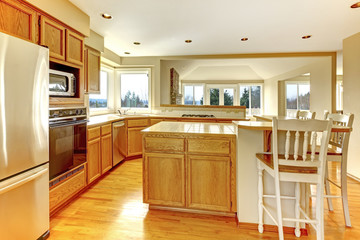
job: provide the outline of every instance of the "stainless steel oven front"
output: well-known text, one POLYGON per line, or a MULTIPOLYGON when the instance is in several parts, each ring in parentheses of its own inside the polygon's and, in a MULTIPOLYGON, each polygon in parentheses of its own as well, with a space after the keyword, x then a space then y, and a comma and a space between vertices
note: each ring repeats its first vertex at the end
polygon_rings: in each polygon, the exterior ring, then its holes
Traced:
POLYGON ((87 132, 86 130, 87 124, 86 108, 50 108, 49 123, 49 174, 50 180, 62 174, 67 172, 85 162, 86 162, 86 158, 87 148, 86 150, 87 132))

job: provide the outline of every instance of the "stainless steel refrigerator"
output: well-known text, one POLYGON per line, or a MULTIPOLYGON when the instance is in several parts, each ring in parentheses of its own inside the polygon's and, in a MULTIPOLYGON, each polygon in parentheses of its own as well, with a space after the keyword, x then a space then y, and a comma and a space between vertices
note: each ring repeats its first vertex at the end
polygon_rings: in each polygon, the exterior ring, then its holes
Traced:
POLYGON ((48 110, 49 101, 48 90, 49 64, 48 49, 15 37, 0 33, 0 240, 18 239, 25 240, 44 239, 48 236, 49 224, 49 177, 48 110))

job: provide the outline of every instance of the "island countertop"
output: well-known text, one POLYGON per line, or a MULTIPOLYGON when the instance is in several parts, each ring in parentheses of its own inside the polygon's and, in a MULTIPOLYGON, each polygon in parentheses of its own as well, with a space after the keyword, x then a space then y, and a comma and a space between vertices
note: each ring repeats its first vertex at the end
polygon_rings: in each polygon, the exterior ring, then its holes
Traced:
POLYGON ((236 135, 237 126, 231 123, 213 123, 191 122, 161 122, 152 126, 141 131, 143 134, 148 133, 169 133, 186 134, 190 134, 223 135, 236 135))

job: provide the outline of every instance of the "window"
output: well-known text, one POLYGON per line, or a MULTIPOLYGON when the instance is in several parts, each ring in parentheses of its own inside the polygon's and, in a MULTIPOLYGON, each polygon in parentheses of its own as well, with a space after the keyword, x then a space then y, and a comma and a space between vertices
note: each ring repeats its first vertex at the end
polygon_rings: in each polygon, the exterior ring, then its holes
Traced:
POLYGON ((343 82, 341 81, 337 81, 336 88, 336 110, 339 111, 343 110, 343 82))
POLYGON ((262 94, 261 89, 262 91, 262 86, 260 85, 254 85, 250 86, 246 85, 240 85, 240 106, 246 106, 246 115, 258 115, 262 113, 262 94))
POLYGON ((120 71, 120 94, 121 108, 130 108, 149 109, 149 80, 150 70, 144 70, 136 69, 138 70, 120 71))
POLYGON ((231 85, 207 85, 207 89, 208 97, 207 96, 208 101, 208 105, 220 105, 231 106, 236 105, 236 100, 234 97, 236 91, 236 87, 231 85))
POLYGON ((100 93, 98 94, 89 94, 89 104, 90 108, 95 109, 107 109, 108 107, 108 85, 109 73, 105 71, 101 71, 100 74, 100 93))
POLYGON ((184 104, 187 105, 203 105, 204 98, 204 94, 203 89, 205 88, 201 85, 185 85, 183 86, 184 100, 184 104))
POLYGON ((310 110, 310 83, 303 83, 290 82, 286 83, 286 112, 287 116, 292 116, 292 117, 296 116, 296 111, 299 110, 310 110))

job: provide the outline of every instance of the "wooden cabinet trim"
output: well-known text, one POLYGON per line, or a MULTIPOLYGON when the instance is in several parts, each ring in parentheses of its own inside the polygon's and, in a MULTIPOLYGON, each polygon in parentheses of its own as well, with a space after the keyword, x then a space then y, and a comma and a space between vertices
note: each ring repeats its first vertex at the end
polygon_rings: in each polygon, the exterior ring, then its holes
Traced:
POLYGON ((100 137, 100 127, 94 127, 92 128, 88 128, 87 132, 88 130, 88 133, 87 140, 89 141, 100 137))
POLYGON ((51 212, 61 205, 63 203, 68 200, 86 186, 86 168, 83 169, 65 181, 61 183, 55 187, 51 189, 50 188, 49 196, 50 212, 51 212))
MULTIPOLYGON (((187 207, 189 208, 209 210, 219 211, 230 212, 231 208, 231 163, 230 165, 231 159, 230 157, 210 156, 204 156, 188 155, 186 165, 187 170, 186 199, 187 207), (225 163, 225 175, 223 178, 213 178, 211 175, 207 177, 208 182, 208 186, 200 186, 196 193, 193 193, 192 168, 193 168, 192 161, 215 162, 212 164, 218 164, 225 163), (205 194, 209 194, 208 201, 209 199, 213 200, 215 196, 208 192, 204 193, 200 191, 206 187, 209 190, 214 189, 215 187, 221 179, 223 179, 226 181, 225 186, 219 186, 227 192, 225 194, 215 193, 214 195, 220 194, 218 197, 223 198, 224 205, 209 204, 193 202, 193 197, 204 198, 205 194)), ((195 178, 196 177, 206 177, 206 174, 211 174, 211 172, 201 171, 201 174, 196 174, 195 178)), ((207 182, 205 178, 200 181, 195 182, 198 184, 206 184, 207 182)), ((221 174, 218 171, 217 174, 221 174)))
POLYGON ((44 45, 48 47, 49 49, 49 56, 57 59, 65 61, 65 27, 43 15, 39 17, 41 21, 40 30, 41 28, 40 35, 40 45, 44 45), (51 39, 48 39, 47 34, 51 34, 46 31, 46 25, 48 25, 52 27, 59 32, 60 36, 58 40, 61 42, 56 42, 56 38, 55 40, 53 35, 51 39), (57 48, 58 46, 60 50, 59 54, 52 49, 57 46, 57 48))
POLYGON ((137 127, 145 127, 149 125, 149 119, 147 118, 144 118, 140 119, 131 119, 127 120, 127 126, 128 128, 137 127))
POLYGON ((84 37, 74 32, 69 29, 66 29, 66 61, 74 64, 81 65, 82 67, 84 60, 84 37), (74 48, 73 44, 71 44, 71 39, 75 39, 75 40, 79 41, 79 48, 74 48), (79 56, 75 56, 76 53, 79 56))
MULTIPOLYGON (((9 0, 3 0, 1 1, 0 2, 0 27, 1 31, 7 34, 15 36, 28 41, 35 43, 37 42, 36 36, 37 24, 37 12, 28 6, 17 1, 9 0), (6 26, 10 21, 3 19, 7 16, 3 13, 5 7, 1 5, 4 4, 28 16, 28 21, 27 26, 23 26, 23 22, 19 22, 13 26, 16 26, 16 29, 10 26, 6 26), (27 29, 28 33, 26 37, 24 31, 26 29, 27 29), (21 30, 24 34, 17 33, 21 30)), ((21 16, 12 16, 11 15, 12 19, 19 20, 21 16)))
POLYGON ((101 135, 103 136, 109 134, 111 134, 112 128, 111 129, 111 124, 105 124, 107 125, 102 125, 101 128, 101 135))
MULTIPOLYGON (((143 192, 144 202, 153 204, 157 205, 161 205, 177 207, 185 207, 185 158, 184 154, 156 154, 150 153, 145 155, 144 154, 143 170, 143 174, 144 184, 143 192), (181 201, 175 201, 156 199, 151 199, 149 191, 155 188, 165 187, 164 191, 166 191, 166 187, 167 182, 163 182, 162 184, 158 184, 154 186, 149 186, 150 182, 150 174, 153 173, 149 171, 149 158, 156 157, 166 159, 163 161, 174 161, 174 159, 180 159, 180 169, 177 169, 181 172, 179 173, 180 179, 176 179, 176 181, 181 181, 180 185, 181 187, 181 201)), ((158 177, 162 175, 154 173, 154 177, 158 177)), ((158 166, 163 168, 163 165, 158 166)), ((177 174, 173 174, 173 176, 177 174)))

